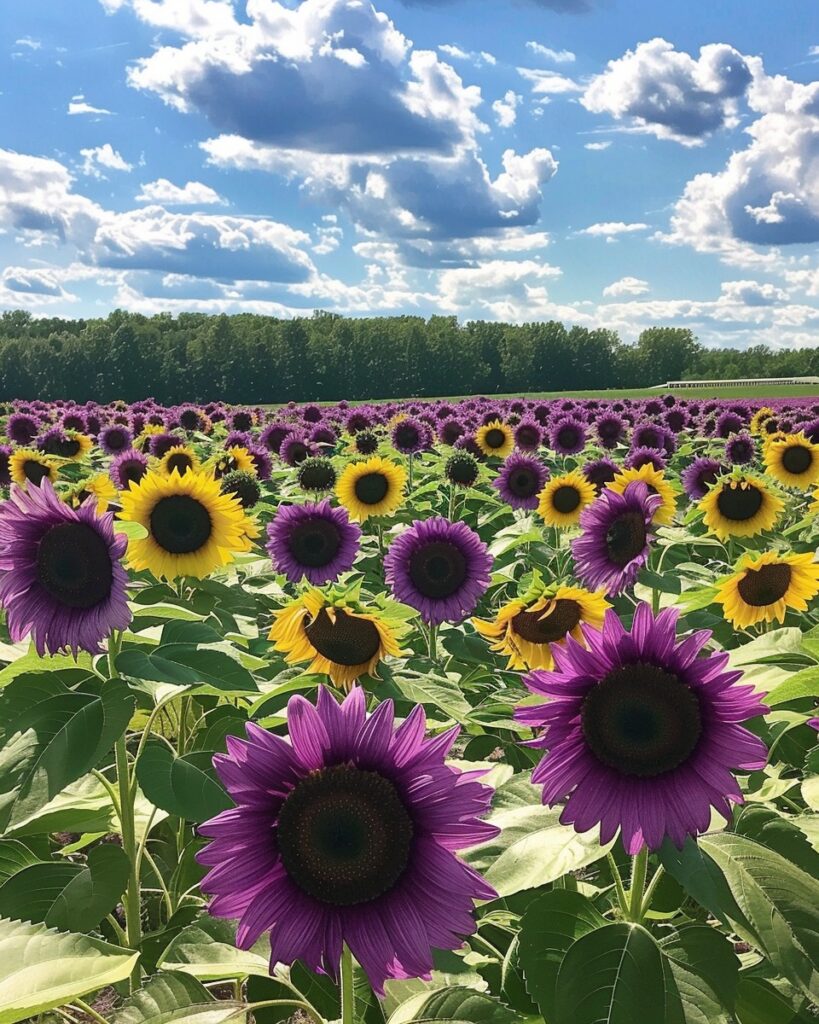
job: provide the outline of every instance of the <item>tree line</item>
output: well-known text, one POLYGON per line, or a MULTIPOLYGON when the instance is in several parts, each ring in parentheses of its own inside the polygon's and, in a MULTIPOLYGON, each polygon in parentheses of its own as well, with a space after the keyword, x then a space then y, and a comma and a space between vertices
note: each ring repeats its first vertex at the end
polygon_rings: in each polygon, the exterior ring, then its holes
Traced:
POLYGON ((316 310, 311 317, 280 319, 252 314, 214 315, 196 313, 144 315, 117 310, 100 319, 36 318, 18 309, 0 315, 0 399, 138 400, 150 395, 163 404, 217 400, 238 404, 369 399, 644 387, 678 378, 801 375, 819 373, 819 348, 777 352, 761 344, 744 350, 704 348, 688 328, 653 327, 643 331, 636 344, 625 344, 614 330, 569 326, 554 321, 517 324, 481 321, 460 322, 453 316, 405 316, 352 319, 316 310))

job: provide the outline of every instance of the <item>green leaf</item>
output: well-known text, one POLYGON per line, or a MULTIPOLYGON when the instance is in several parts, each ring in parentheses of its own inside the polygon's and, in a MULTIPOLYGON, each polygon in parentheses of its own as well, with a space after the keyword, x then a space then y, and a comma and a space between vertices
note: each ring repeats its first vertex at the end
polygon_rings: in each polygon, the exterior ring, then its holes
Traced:
POLYGON ((215 999, 201 983, 191 976, 179 973, 165 972, 148 980, 146 984, 125 1001, 120 1009, 109 1017, 111 1024, 221 1024, 233 1015, 238 1023, 242 1018, 237 1012, 243 1005, 235 1001, 215 999))
POLYGON ((121 652, 116 659, 117 671, 132 678, 169 683, 180 686, 206 685, 223 693, 243 693, 258 692, 258 687, 250 672, 236 660, 222 651, 195 648, 187 644, 167 644, 152 650, 140 648, 130 648, 121 652))
POLYGON ((765 979, 743 976, 739 982, 736 1009, 736 1018, 740 1024, 815 1024, 815 1015, 808 1010, 796 1009, 787 995, 765 979))
POLYGON ((595 930, 579 938, 566 953, 558 973, 553 1024, 634 1024, 638 1021, 666 1023, 681 1017, 681 1007, 676 993, 668 990, 661 951, 649 933, 640 926, 617 922, 595 930))
POLYGON ((159 958, 158 966, 166 970, 180 971, 203 981, 217 981, 254 975, 268 977, 270 972, 269 947, 266 938, 261 938, 259 946, 247 951, 235 948, 235 928, 222 919, 204 918, 185 928, 173 937, 159 958))
POLYGON ((58 932, 43 925, 0 919, 0 1024, 14 1024, 106 986, 116 984, 129 976, 138 959, 138 954, 77 933, 58 932))
POLYGON ((53 799, 9 830, 8 834, 16 836, 33 836, 56 832, 70 832, 74 833, 95 832, 107 833, 115 828, 116 819, 112 803, 106 791, 94 776, 86 775, 69 785, 53 799))
MULTIPOLYGON (((733 1008, 735 1003, 739 972, 739 962, 728 939, 716 929, 703 925, 689 925, 681 928, 660 945, 671 977, 667 977, 667 983, 678 995, 682 1008, 684 1024, 733 1024, 733 1008)), ((670 1017, 666 1024, 674 1024, 670 1017)))
POLYGON ((107 681, 98 694, 72 689, 46 675, 39 686, 18 694, 18 684, 12 684, 4 691, 0 716, 8 710, 6 733, 0 752, 0 832, 6 832, 44 806, 68 785, 89 771, 110 749, 115 739, 124 732, 135 706, 135 699, 122 680, 107 681))
POLYGON ((90 931, 115 907, 126 887, 128 872, 128 857, 120 847, 113 844, 105 844, 90 851, 85 866, 65 861, 55 861, 33 864, 16 873, 0 887, 0 916, 10 918, 44 923, 50 927, 66 930, 70 927, 79 931, 90 931))
POLYGON ((508 896, 525 889, 541 886, 600 859, 614 843, 601 847, 597 829, 579 835, 572 827, 559 824, 560 809, 545 808, 540 801, 540 790, 530 783, 526 774, 519 774, 496 791, 489 820, 502 830, 497 837, 471 849, 465 854, 465 860, 483 875, 501 896, 508 896))
POLYGON ((424 1021, 448 1021, 454 1024, 515 1024, 523 1019, 492 996, 466 987, 452 987, 441 990, 420 993, 403 1002, 389 1017, 389 1024, 413 1024, 424 1021))
POLYGON ((76 657, 69 655, 55 655, 43 658, 32 649, 29 653, 16 659, 0 671, 0 688, 6 687, 21 675, 26 674, 44 674, 66 669, 75 670, 79 668, 90 672, 92 665, 92 660, 91 656, 83 652, 76 657))
POLYGON ((39 858, 24 844, 18 840, 2 840, 0 844, 0 885, 13 875, 24 868, 39 862, 39 858))
POLYGON ((136 764, 136 773, 139 784, 147 798, 159 808, 178 817, 200 823, 234 805, 216 779, 212 764, 212 751, 197 751, 178 758, 164 742, 148 742, 136 764))
POLYGON ((606 925, 606 921, 596 909, 589 899, 577 892, 566 890, 552 890, 539 896, 529 904, 522 918, 519 936, 519 958, 526 983, 526 988, 545 1020, 550 1021, 554 1014, 555 987, 560 964, 571 945, 582 936, 606 925))
POLYGON ((819 696, 819 666, 815 666, 792 673, 770 691, 765 699, 766 706, 773 707, 798 699, 819 696))
POLYGON ((412 702, 437 707, 448 717, 461 724, 466 724, 471 710, 470 704, 466 701, 460 688, 455 681, 439 677, 419 677, 395 676, 392 681, 404 697, 412 702))

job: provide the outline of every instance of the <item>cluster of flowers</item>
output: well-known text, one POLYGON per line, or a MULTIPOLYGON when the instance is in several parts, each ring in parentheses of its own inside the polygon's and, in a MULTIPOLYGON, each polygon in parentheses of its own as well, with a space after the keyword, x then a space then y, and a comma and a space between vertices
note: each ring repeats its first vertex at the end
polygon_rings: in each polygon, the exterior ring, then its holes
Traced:
POLYGON ((819 570, 810 551, 744 550, 741 543, 769 532, 787 516, 809 517, 819 505, 819 404, 688 401, 667 397, 641 401, 467 401, 278 409, 160 408, 150 401, 104 407, 20 402, 4 410, 0 481, 11 493, 0 507, 0 601, 13 642, 31 636, 41 655, 67 649, 98 653, 107 637, 130 624, 129 589, 147 580, 198 578, 266 552, 291 599, 275 610, 268 636, 277 652, 348 693, 342 703, 322 687, 315 706, 298 695, 289 704, 287 738, 248 724, 246 741, 231 736, 215 767, 236 806, 200 827, 212 841, 201 855, 213 914, 239 919, 238 943, 248 947, 269 930, 274 961, 301 960, 334 975, 345 941, 380 992, 386 978, 429 975, 431 947, 455 948, 472 929, 472 900, 492 898, 492 889, 454 854, 496 833, 484 820, 491 792, 478 778, 444 763, 458 729, 427 739, 422 707, 396 726, 389 699, 368 715, 360 679, 376 679, 380 662, 400 657, 408 609, 424 623, 433 647, 438 626, 469 623, 544 702, 518 707, 518 721, 534 731, 528 744, 546 751, 533 776, 548 804, 563 804, 562 821, 582 832, 599 825, 603 843, 620 831, 629 854, 707 831, 713 808, 726 817, 742 797, 733 773, 765 765, 766 746, 742 724, 766 710, 702 629, 677 639, 677 611, 632 600, 630 629, 613 603, 631 592, 665 530, 682 519, 721 543, 737 564, 713 596, 736 629, 783 621, 789 609, 804 611, 819 592, 819 570), (493 557, 479 533, 453 513, 470 495, 507 504, 511 521, 536 513, 545 543, 565 555, 563 577, 546 580, 538 572, 515 598, 492 605, 493 557), (369 608, 346 577, 362 559, 379 555, 389 598, 369 608), (449 492, 449 514, 409 520, 400 513, 420 487, 449 492))

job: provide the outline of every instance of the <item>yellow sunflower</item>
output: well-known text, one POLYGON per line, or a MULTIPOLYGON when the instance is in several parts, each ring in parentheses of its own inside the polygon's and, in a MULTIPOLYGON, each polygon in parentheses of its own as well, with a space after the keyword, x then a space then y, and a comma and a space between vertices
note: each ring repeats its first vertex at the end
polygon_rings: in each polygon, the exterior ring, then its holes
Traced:
POLYGON ((362 522, 371 516, 382 516, 391 514, 400 506, 407 477, 406 470, 401 466, 388 460, 376 456, 367 460, 348 464, 337 481, 336 493, 340 503, 344 505, 353 519, 362 522))
POLYGON ((514 436, 512 428, 497 418, 477 429, 475 436, 476 443, 484 455, 497 457, 502 459, 507 457, 514 449, 514 436))
POLYGON ((627 486, 633 482, 642 482, 647 486, 650 493, 659 495, 662 501, 654 515, 653 520, 654 525, 671 525, 676 509, 676 492, 661 470, 656 469, 653 465, 647 463, 636 469, 623 469, 619 470, 612 481, 606 485, 611 490, 619 494, 623 494, 627 486))
POLYGON ((318 590, 312 589, 277 613, 268 638, 275 642, 275 649, 284 654, 287 664, 310 663, 306 672, 327 674, 336 686, 347 691, 361 675, 377 676, 375 667, 387 656, 399 656, 400 649, 395 633, 388 623, 376 614, 361 611, 356 608, 332 603, 318 590))
POLYGON ((175 469, 168 477, 151 471, 121 494, 122 510, 119 514, 121 520, 140 523, 148 532, 147 538, 131 540, 128 549, 128 562, 136 570, 148 569, 158 578, 173 580, 182 576, 204 577, 217 567, 230 563, 238 552, 248 550, 257 528, 248 520, 236 496, 221 493, 219 483, 206 474, 191 471, 182 476, 175 469))
POLYGON ((221 452, 217 453, 205 468, 216 478, 218 479, 231 472, 239 471, 248 473, 253 476, 257 476, 256 464, 248 450, 242 446, 233 446, 221 452))
POLYGON ((65 456, 69 461, 80 461, 91 453, 93 446, 93 439, 87 435, 78 431, 68 430, 66 433, 69 439, 69 446, 74 449, 71 453, 65 456))
POLYGON ((139 450, 145 452, 149 446, 151 437, 165 432, 165 428, 162 424, 146 423, 143 427, 142 431, 134 441, 134 447, 139 450))
POLYGON ((722 605, 724 618, 737 628, 745 628, 760 622, 783 622, 788 609, 800 612, 806 611, 811 600, 819 593, 819 564, 815 563, 813 553, 784 555, 776 552, 768 552, 756 557, 749 553, 740 560, 737 572, 718 586, 718 595, 715 600, 722 605))
POLYGON ((536 669, 552 670, 555 664, 550 645, 564 643, 568 635, 583 643, 581 625, 586 623, 598 629, 602 627, 606 609, 610 607, 604 596, 604 591, 592 592, 579 587, 560 586, 543 590, 509 602, 499 609, 493 621, 472 619, 477 632, 490 642, 490 649, 509 657, 507 668, 518 671, 536 669))
POLYGON ((767 406, 763 406, 758 409, 751 418, 749 425, 750 433, 758 435, 763 434, 762 423, 774 415, 774 410, 767 406))
POLYGON ((108 510, 110 505, 118 501, 118 492, 110 477, 104 473, 100 473, 81 481, 69 491, 65 498, 66 502, 76 509, 92 495, 96 497, 97 501, 96 509, 98 514, 102 514, 108 510))
POLYGON ((9 464, 11 479, 20 486, 24 486, 29 482, 39 486, 44 478, 48 478, 53 485, 57 478, 57 465, 53 459, 34 449, 28 448, 18 448, 10 455, 9 464))
POLYGON ((582 509, 595 500, 596 492, 594 487, 578 469, 550 479, 539 494, 538 514, 549 525, 566 528, 576 525, 579 520, 582 509))
POLYGON ((159 461, 159 471, 168 476, 175 470, 181 475, 185 475, 189 471, 198 471, 200 467, 200 460, 192 448, 187 445, 176 445, 168 450, 159 461))
POLYGON ((819 480, 819 445, 812 443, 803 432, 785 435, 781 438, 771 437, 764 447, 764 461, 767 472, 786 487, 804 489, 814 486, 819 480))
POLYGON ((716 482, 698 505, 704 514, 703 519, 705 526, 720 539, 724 540, 731 536, 750 537, 772 528, 776 523, 783 508, 783 502, 778 496, 770 491, 762 479, 748 474, 723 477, 716 482))

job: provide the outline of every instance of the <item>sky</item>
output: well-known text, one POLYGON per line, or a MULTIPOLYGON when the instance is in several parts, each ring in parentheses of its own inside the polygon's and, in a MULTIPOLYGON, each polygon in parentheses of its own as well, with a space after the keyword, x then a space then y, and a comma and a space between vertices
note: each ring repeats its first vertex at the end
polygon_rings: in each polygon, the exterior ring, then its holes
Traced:
POLYGON ((118 308, 141 312, 253 312, 290 317, 321 309, 352 316, 408 314, 514 321, 548 320, 617 330, 627 342, 655 323, 690 327, 705 345, 797 347, 819 343, 819 0, 691 0, 686 4, 634 0, 0 0, 0 309, 24 308, 39 316, 96 317, 118 308))

